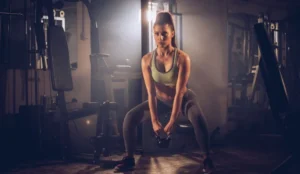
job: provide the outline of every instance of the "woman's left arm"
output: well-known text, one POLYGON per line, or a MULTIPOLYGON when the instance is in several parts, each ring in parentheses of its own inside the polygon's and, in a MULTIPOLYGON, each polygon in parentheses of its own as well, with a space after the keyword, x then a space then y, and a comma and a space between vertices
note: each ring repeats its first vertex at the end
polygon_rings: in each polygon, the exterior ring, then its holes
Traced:
POLYGON ((176 85, 176 92, 174 98, 171 116, 170 119, 170 124, 174 124, 179 114, 181 108, 182 102, 183 97, 187 89, 186 88, 190 75, 190 70, 191 68, 189 55, 184 54, 183 55, 179 57, 178 68, 179 68, 178 77, 176 85))

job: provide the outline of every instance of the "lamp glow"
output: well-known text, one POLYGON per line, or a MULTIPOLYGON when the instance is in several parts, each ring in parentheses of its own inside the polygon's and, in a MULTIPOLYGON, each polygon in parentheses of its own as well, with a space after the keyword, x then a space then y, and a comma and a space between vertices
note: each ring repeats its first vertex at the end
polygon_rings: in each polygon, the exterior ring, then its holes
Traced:
POLYGON ((86 124, 89 125, 90 124, 90 120, 86 120, 86 124))

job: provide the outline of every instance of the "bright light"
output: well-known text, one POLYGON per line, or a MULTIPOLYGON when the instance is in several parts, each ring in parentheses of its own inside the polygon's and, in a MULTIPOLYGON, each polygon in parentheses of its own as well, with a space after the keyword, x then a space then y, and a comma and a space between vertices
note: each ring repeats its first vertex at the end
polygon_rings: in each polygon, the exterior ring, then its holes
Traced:
MULTIPOLYGON (((147 10, 147 21, 149 22, 153 22, 153 24, 156 17, 156 12, 155 11, 147 10)), ((139 10, 139 19, 141 22, 141 10, 139 10)))
POLYGON ((156 17, 156 12, 155 11, 147 10, 147 18, 148 22, 154 21, 156 17))
MULTIPOLYGON (((148 9, 146 13, 147 20, 150 24, 150 22, 154 23, 155 21, 157 9, 157 3, 155 3, 149 2, 148 7, 148 9)), ((142 12, 140 8, 139 13, 139 19, 141 22, 141 12, 142 12)))
POLYGON ((86 120, 86 124, 89 125, 90 124, 90 120, 86 120))

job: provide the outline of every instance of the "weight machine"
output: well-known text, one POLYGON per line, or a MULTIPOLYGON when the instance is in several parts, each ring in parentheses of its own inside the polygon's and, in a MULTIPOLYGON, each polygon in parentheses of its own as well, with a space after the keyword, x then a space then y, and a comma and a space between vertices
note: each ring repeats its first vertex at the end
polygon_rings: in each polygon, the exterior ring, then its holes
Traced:
MULTIPOLYGON (((272 113, 273 117, 276 122, 277 126, 280 128, 280 132, 284 138, 291 155, 279 166, 272 171, 272 174, 287 173, 293 172, 297 167, 296 162, 299 158, 299 143, 296 138, 298 134, 299 130, 298 126, 299 120, 299 110, 295 102, 300 100, 298 99, 292 99, 287 96, 289 96, 286 89, 285 81, 282 77, 282 72, 281 72, 278 64, 278 60, 276 56, 276 51, 271 43, 271 40, 268 34, 268 29, 264 23, 255 24, 254 28, 261 54, 261 57, 259 63, 260 70, 266 91, 267 95, 269 99, 269 103, 272 113)), ((290 91, 290 94, 296 92, 294 91, 290 91)), ((297 86, 296 82, 293 84, 297 86)))
MULTIPOLYGON (((250 93, 247 97, 244 106, 255 106, 257 100, 265 108, 270 108, 271 113, 274 121, 274 125, 276 128, 276 133, 282 135, 286 144, 291 155, 279 166, 272 171, 272 174, 289 173, 297 168, 296 161, 299 160, 299 144, 296 137, 299 130, 297 124, 300 122, 299 117, 299 106, 297 106, 300 98, 298 93, 299 89, 299 61, 296 59, 299 55, 299 45, 298 41, 295 37, 299 38, 298 32, 300 27, 297 22, 299 15, 294 17, 294 22, 291 20, 284 20, 276 21, 270 20, 266 14, 261 14, 258 18, 253 31, 258 45, 258 54, 253 56, 251 74, 253 73, 252 89, 250 93), (256 99, 258 90, 262 91, 268 100, 259 101, 256 99), (264 86, 264 88, 258 88, 259 85, 264 86)), ((232 42, 229 43, 230 47, 232 46, 232 42)), ((244 111, 245 107, 241 109, 244 111)))
MULTIPOLYGON (((43 70, 49 69, 51 77, 52 89, 57 92, 56 103, 56 111, 60 117, 59 122, 59 131, 60 155, 62 160, 67 162, 75 159, 71 153, 71 146, 68 122, 69 121, 87 116, 89 114, 97 114, 97 127, 96 136, 90 137, 89 142, 93 145, 95 150, 93 159, 90 161, 96 164, 101 163, 115 166, 115 162, 100 160, 101 153, 104 157, 108 155, 112 147, 114 141, 120 139, 120 137, 109 136, 110 128, 107 123, 109 115, 113 112, 117 110, 117 103, 110 101, 105 101, 104 103, 96 102, 85 103, 84 108, 78 111, 70 112, 67 110, 64 92, 69 91, 73 89, 73 84, 70 65, 68 47, 64 31, 63 26, 56 25, 56 19, 54 15, 54 9, 63 7, 63 1, 51 0, 33 0, 31 1, 34 14, 34 25, 32 25, 33 30, 29 33, 34 33, 32 36, 27 33, 24 34, 25 45, 26 51, 26 60, 29 60, 30 56, 35 57, 36 53, 40 58, 43 70), (45 26, 41 20, 47 20, 48 24, 46 34, 44 28, 45 26), (32 44, 30 50, 28 43, 32 44)), ((91 58, 103 58, 99 53, 99 42, 98 27, 95 16, 96 12, 92 3, 99 2, 101 1, 93 1, 83 0, 82 2, 87 6, 91 20, 91 58)), ((24 13, 1 12, 0 15, 4 16, 11 15, 25 18, 24 19, 24 25, 27 27, 29 23, 27 9, 28 11, 27 0, 25 0, 24 9, 24 13)), ((40 113, 36 118, 39 126, 38 130, 39 134, 39 141, 41 138, 43 130, 42 125, 44 113, 40 113)), ((43 153, 43 146, 41 142, 39 142, 39 148, 36 152, 38 155, 43 153)), ((28 77, 28 70, 26 69, 25 77, 28 77)), ((26 96, 26 104, 28 104, 28 96, 26 96)), ((80 1, 71 1, 75 3, 80 1)), ((35 68, 35 65, 29 68, 35 68)), ((29 79, 25 79, 26 83, 29 79)), ((38 100, 36 95, 36 101, 38 100)), ((24 111, 25 109, 20 109, 24 111)))
MULTIPOLYGON (((120 137, 109 135, 108 118, 112 111, 117 111, 117 106, 116 102, 106 101, 103 103, 96 102, 86 103, 84 109, 70 113, 67 111, 64 93, 65 91, 69 91, 73 89, 73 85, 70 66, 69 63, 69 56, 67 44, 65 38, 64 31, 61 26, 56 26, 54 22, 53 9, 53 5, 51 0, 49 0, 44 2, 40 7, 46 7, 48 16, 49 23, 47 36, 48 42, 48 48, 47 50, 49 62, 49 67, 51 72, 52 88, 58 93, 57 100, 57 107, 60 117, 60 139, 61 155, 63 160, 66 161, 75 160, 71 153, 71 145, 68 121, 87 116, 86 113, 88 112, 97 114, 97 119, 96 136, 90 138, 90 142, 94 147, 94 156, 92 161, 95 165, 99 163, 110 166, 114 166, 116 162, 100 160, 101 153, 105 156, 109 155, 113 142, 118 140, 120 137)), ((95 16, 95 10, 91 9, 94 7, 89 1, 86 0, 82 2, 87 6, 91 20, 91 57, 100 57, 99 50, 99 43, 98 28, 95 16)), ((43 38, 39 40, 43 41, 43 38)))

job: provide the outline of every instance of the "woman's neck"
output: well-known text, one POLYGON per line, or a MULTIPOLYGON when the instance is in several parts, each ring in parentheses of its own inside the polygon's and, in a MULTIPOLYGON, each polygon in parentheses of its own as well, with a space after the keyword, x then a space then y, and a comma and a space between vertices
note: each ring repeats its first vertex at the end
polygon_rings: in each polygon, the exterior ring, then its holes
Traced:
POLYGON ((170 45, 169 46, 163 47, 157 47, 157 54, 160 56, 166 56, 171 55, 172 51, 173 53, 174 47, 170 45))

